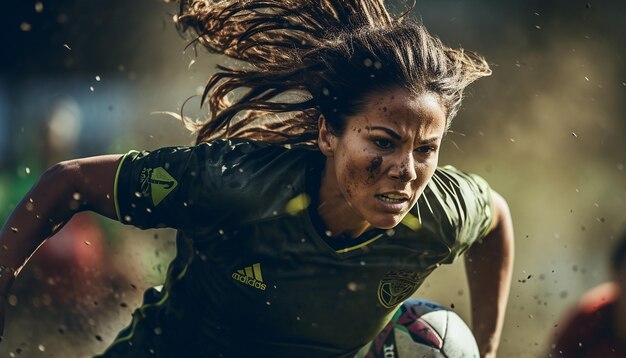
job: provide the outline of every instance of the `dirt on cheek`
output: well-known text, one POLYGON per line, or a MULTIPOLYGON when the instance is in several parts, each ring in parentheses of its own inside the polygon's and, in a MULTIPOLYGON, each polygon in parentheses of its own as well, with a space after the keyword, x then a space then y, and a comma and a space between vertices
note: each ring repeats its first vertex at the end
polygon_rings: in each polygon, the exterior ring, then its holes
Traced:
POLYGON ((373 158, 369 159, 367 167, 365 169, 365 174, 363 171, 363 167, 358 165, 353 161, 346 163, 345 172, 345 176, 342 180, 344 185, 345 192, 348 198, 353 198, 364 185, 369 185, 376 181, 379 175, 383 161, 381 155, 373 158))
POLYGON ((366 169, 368 173, 368 182, 375 180, 379 173, 383 162, 383 158, 380 156, 376 156, 370 160, 368 167, 366 169))

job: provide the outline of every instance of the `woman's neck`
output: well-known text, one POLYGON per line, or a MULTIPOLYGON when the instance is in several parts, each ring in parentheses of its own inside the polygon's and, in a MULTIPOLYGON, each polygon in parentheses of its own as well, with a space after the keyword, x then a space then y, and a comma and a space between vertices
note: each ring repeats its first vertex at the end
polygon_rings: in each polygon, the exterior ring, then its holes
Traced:
POLYGON ((359 215, 357 211, 353 208, 345 198, 338 185, 332 163, 332 159, 327 159, 325 169, 322 174, 319 196, 319 204, 317 209, 320 216, 330 232, 330 237, 337 237, 343 235, 354 238, 358 237, 373 227, 359 215))

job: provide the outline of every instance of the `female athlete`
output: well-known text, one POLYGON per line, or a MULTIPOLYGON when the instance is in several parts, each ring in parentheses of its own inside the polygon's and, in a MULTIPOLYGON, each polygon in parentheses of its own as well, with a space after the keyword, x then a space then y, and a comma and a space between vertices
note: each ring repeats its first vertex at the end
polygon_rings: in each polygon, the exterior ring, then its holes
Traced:
POLYGON ((403 301, 412 295, 431 271, 465 253, 472 304, 474 332, 483 357, 496 356, 511 277, 513 249, 512 225, 506 202, 479 177, 449 167, 437 168, 440 143, 459 108, 466 85, 491 72, 483 58, 470 52, 446 47, 419 24, 390 16, 381 0, 248 0, 238 1, 181 0, 176 21, 181 30, 195 33, 194 43, 234 60, 221 67, 209 81, 202 100, 209 106, 209 120, 197 126, 197 145, 70 160, 55 165, 47 170, 10 216, 0 233, 0 288, 5 298, 14 279, 36 248, 80 211, 89 210, 138 228, 177 228, 177 255, 170 265, 164 287, 149 289, 128 327, 122 331, 101 357, 351 357, 380 331, 403 301))

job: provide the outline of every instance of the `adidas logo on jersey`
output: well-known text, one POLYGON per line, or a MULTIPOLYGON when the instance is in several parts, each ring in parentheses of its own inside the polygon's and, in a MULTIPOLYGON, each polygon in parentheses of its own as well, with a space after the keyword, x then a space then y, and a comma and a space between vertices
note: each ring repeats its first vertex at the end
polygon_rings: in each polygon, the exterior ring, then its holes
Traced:
POLYGON ((266 285, 263 281, 260 263, 255 263, 254 265, 243 268, 245 269, 238 270, 230 276, 235 280, 245 284, 251 286, 260 290, 266 290, 266 285))

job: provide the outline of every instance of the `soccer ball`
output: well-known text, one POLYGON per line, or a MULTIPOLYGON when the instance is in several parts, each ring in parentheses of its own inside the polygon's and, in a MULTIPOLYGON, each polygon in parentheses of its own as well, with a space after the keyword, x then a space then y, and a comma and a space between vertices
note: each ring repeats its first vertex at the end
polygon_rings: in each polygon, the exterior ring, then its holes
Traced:
POLYGON ((476 341, 470 329, 457 314, 434 302, 416 299, 409 299, 403 303, 389 323, 374 340, 361 349, 355 358, 479 358, 480 356, 476 341))

